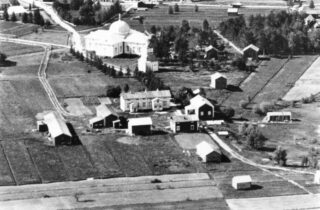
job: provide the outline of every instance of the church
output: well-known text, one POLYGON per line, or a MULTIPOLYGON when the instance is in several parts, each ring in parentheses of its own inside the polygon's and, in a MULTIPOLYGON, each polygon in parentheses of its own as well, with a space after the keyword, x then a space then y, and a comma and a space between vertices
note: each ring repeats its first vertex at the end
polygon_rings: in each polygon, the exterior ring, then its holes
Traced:
POLYGON ((149 57, 152 57, 152 50, 148 49, 149 41, 150 37, 144 33, 131 29, 129 25, 125 22, 121 20, 121 16, 119 14, 119 19, 111 24, 109 30, 97 30, 90 33, 84 37, 85 43, 85 48, 87 52, 94 51, 96 56, 102 57, 106 57, 113 58, 123 54, 130 55, 135 55, 140 56, 138 62, 139 70, 144 72, 148 69, 154 71, 158 71, 158 62, 153 59, 149 59, 149 57))

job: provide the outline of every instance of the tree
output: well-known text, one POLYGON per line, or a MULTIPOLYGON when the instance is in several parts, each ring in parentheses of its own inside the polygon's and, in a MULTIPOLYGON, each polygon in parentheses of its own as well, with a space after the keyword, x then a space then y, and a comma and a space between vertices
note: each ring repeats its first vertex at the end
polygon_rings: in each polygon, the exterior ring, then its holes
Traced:
POLYGON ((116 72, 114 66, 112 66, 110 71, 110 75, 111 77, 115 77, 116 76, 116 72))
POLYGON ((152 34, 156 34, 157 30, 155 25, 152 25, 150 29, 150 31, 152 34))
POLYGON ((175 43, 175 52, 179 53, 178 54, 178 59, 183 63, 187 62, 187 60, 188 60, 186 56, 185 56, 188 50, 188 40, 183 36, 181 36, 176 39, 174 45, 175 43))
POLYGON ((27 13, 23 13, 22 18, 22 22, 24 23, 28 23, 29 20, 28 15, 27 13))
POLYGON ((277 164, 281 166, 285 166, 286 165, 287 157, 287 151, 281 148, 281 146, 278 146, 274 153, 273 158, 273 159, 277 164))
POLYGON ((40 10, 38 9, 36 9, 33 14, 33 19, 34 19, 33 23, 38 25, 43 26, 44 24, 44 20, 40 13, 40 10))
POLYGON ((32 9, 32 7, 30 3, 29 5, 29 11, 33 10, 32 9))
POLYGON ((233 117, 235 113, 235 110, 231 107, 223 107, 225 108, 221 108, 223 109, 221 110, 225 117, 229 119, 233 117))
POLYGON ((174 12, 179 12, 179 5, 176 3, 174 6, 174 12))
POLYGON ((130 89, 128 84, 126 83, 123 89, 126 94, 129 90, 130 89))
POLYGON ((94 9, 95 11, 99 11, 101 9, 101 5, 99 0, 94 4, 94 9))
POLYGON ((9 19, 9 15, 7 11, 7 7, 5 7, 3 13, 3 17, 5 21, 8 21, 9 19))
POLYGON ((79 9, 83 4, 83 0, 71 0, 70 3, 70 9, 73 10, 79 10, 79 9))
POLYGON ((189 88, 183 87, 181 88, 177 91, 176 92, 174 95, 175 100, 182 104, 182 106, 186 106, 190 104, 190 98, 192 98, 194 96, 192 90, 189 88))
POLYGON ((174 12, 172 6, 169 6, 168 9, 168 14, 173 14, 174 12))
POLYGON ((127 67, 126 72, 126 76, 131 76, 131 71, 129 67, 127 67))
POLYGON ((137 65, 134 71, 134 77, 138 77, 139 70, 137 65))
POLYGON ((0 53, 0 65, 2 62, 2 64, 6 62, 7 57, 6 54, 2 53, 0 53))
POLYGON ((209 32, 209 23, 207 19, 204 19, 203 22, 202 26, 202 30, 207 32, 208 30, 209 32))
POLYGON ((17 18, 14 12, 11 14, 11 16, 10 21, 15 22, 17 21, 17 18))
POLYGON ((246 143, 249 148, 254 149, 259 149, 263 148, 264 145, 266 140, 267 140, 260 131, 257 126, 249 125, 246 132, 247 134, 246 139, 246 143))
POLYGON ((108 86, 107 89, 106 93, 107 97, 118 98, 120 96, 121 92, 121 87, 119 86, 114 87, 116 86, 108 86))
POLYGON ((315 7, 314 2, 315 1, 311 0, 309 4, 309 8, 312 9, 316 8, 315 7))
POLYGON ((182 20, 180 30, 181 33, 186 33, 190 30, 190 26, 188 21, 186 20, 182 20))
POLYGON ((200 11, 199 10, 199 9, 198 5, 195 5, 194 10, 196 12, 200 11))

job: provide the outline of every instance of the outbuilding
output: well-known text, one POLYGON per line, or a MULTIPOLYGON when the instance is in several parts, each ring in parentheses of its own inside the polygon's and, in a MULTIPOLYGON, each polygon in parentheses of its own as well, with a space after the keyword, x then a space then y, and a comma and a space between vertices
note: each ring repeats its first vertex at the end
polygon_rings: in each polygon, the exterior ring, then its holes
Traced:
POLYGON ((196 154, 201 158, 203 162, 221 162, 221 160, 222 154, 220 149, 217 145, 212 142, 213 143, 209 143, 205 141, 203 141, 197 145, 196 148, 196 154))
POLYGON ((320 170, 317 170, 314 177, 314 184, 320 184, 320 170))
POLYGON ((252 181, 251 176, 247 175, 243 175, 241 176, 236 176, 232 178, 232 185, 234 189, 239 190, 250 189, 251 187, 252 181))
POLYGON ((184 132, 196 132, 198 131, 199 123, 199 119, 197 116, 193 115, 189 116, 190 115, 178 115, 170 117, 170 127, 173 132, 173 133, 184 132))
POLYGON ((237 8, 230 7, 232 8, 228 8, 227 11, 228 16, 238 16, 239 14, 239 9, 237 8))
POLYGON ((44 116, 44 123, 47 125, 49 134, 48 133, 48 138, 50 142, 53 146, 67 144, 71 144, 72 142, 72 135, 66 123, 62 118, 61 116, 54 112, 52 112, 45 115, 44 116))
POLYGON ((96 111, 96 115, 97 117, 91 119, 90 126, 90 127, 94 128, 94 126, 91 122, 98 126, 101 126, 101 120, 103 123, 102 127, 112 127, 113 125, 113 121, 117 120, 119 116, 118 115, 112 108, 104 104, 102 104, 100 105, 95 107, 96 111))
POLYGON ((216 89, 226 89, 227 87, 227 78, 223 75, 217 72, 217 73, 212 74, 211 77, 211 82, 210 87, 216 89))
POLYGON ((260 49, 256 46, 252 44, 249 45, 242 50, 244 60, 245 59, 252 58, 252 60, 258 60, 258 56, 260 49))
POLYGON ((141 118, 132 118, 128 119, 128 134, 131 135, 147 135, 151 134, 152 120, 150 117, 143 117, 141 118))
POLYGON ((90 119, 89 121, 90 127, 94 129, 103 128, 104 126, 104 118, 100 116, 96 116, 96 117, 90 119))
POLYGON ((263 121, 266 122, 290 122, 292 120, 292 116, 291 112, 268 112, 266 116, 263 121))

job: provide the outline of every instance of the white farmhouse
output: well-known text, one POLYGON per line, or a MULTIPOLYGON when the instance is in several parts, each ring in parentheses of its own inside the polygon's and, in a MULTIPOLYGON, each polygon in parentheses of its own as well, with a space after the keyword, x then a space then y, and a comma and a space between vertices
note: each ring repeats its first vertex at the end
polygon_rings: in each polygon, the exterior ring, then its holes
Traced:
POLYGON ((171 94, 169 90, 157 90, 155 91, 146 91, 133 93, 129 92, 127 93, 122 93, 120 96, 120 107, 122 111, 126 111, 135 112, 142 110, 148 110, 161 111, 161 110, 170 108, 170 106, 171 94))

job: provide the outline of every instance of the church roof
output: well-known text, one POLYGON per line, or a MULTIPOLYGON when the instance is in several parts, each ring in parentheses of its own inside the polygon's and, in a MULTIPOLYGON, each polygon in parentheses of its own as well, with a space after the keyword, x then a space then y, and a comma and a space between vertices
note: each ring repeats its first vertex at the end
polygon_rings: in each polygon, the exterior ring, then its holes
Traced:
POLYGON ((109 32, 113 34, 116 34, 122 36, 127 36, 130 32, 130 26, 125 22, 120 19, 119 20, 111 24, 110 29, 109 27, 109 32))

